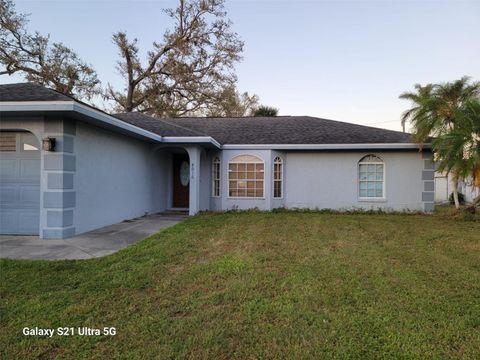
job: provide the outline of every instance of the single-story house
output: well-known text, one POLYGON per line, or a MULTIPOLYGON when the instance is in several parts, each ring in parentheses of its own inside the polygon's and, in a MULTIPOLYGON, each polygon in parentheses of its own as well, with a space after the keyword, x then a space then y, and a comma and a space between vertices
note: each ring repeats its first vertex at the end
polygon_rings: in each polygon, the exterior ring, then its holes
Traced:
POLYGON ((188 211, 192 215, 204 210, 219 211, 256 208, 267 211, 275 208, 344 209, 377 209, 401 211, 432 211, 434 206, 434 166, 428 144, 420 147, 405 133, 306 116, 296 116, 224 118, 180 118, 158 119, 139 113, 109 114, 50 89, 30 83, 0 85, 0 161, 1 169, 0 234, 33 234, 45 239, 64 238, 128 219, 172 209, 188 211))

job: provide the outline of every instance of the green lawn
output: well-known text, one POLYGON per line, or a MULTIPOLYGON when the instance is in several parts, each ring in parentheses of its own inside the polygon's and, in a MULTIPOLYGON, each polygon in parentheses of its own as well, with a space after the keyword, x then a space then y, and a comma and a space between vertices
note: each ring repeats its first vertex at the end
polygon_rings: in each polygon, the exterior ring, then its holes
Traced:
POLYGON ((265 213, 247 212, 199 215, 111 256, 85 261, 1 261, 1 313, 0 350, 4 358, 131 358, 252 359, 405 358, 480 358, 480 223, 437 216, 298 213, 293 212, 265 213), (48 328, 88 326, 97 328, 116 327, 117 336, 28 337, 21 334, 24 326, 48 328))

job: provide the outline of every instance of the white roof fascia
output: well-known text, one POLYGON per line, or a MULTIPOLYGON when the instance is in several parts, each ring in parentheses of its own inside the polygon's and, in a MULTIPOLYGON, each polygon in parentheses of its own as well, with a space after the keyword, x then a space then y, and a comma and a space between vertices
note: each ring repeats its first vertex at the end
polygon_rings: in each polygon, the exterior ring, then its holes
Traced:
POLYGON ((9 112, 22 111, 26 112, 31 111, 62 112, 69 111, 73 111, 95 119, 107 124, 162 143, 162 136, 130 124, 100 111, 72 100, 73 101, 30 101, 8 102, 0 102, 0 112, 9 112))
POLYGON ((432 144, 400 143, 369 143, 347 144, 228 144, 222 145, 212 137, 208 136, 177 137, 173 136, 162 136, 123 121, 112 116, 90 107, 72 100, 73 101, 24 101, 0 102, 0 112, 41 111, 53 112, 72 111, 85 115, 110 125, 159 142, 166 143, 210 143, 216 147, 227 150, 229 149, 248 150, 261 149, 284 150, 336 150, 389 149, 411 149, 430 148, 432 144))
POLYGON ((198 136, 186 137, 168 136, 164 136, 163 138, 163 142, 166 143, 210 143, 218 148, 222 148, 222 145, 217 141, 213 138, 209 136, 198 136))
POLYGON ((226 144, 222 146, 222 149, 236 149, 241 150, 245 149, 255 150, 265 149, 280 150, 346 150, 379 149, 418 149, 422 147, 426 148, 430 148, 430 144, 402 143, 360 143, 356 144, 226 144))

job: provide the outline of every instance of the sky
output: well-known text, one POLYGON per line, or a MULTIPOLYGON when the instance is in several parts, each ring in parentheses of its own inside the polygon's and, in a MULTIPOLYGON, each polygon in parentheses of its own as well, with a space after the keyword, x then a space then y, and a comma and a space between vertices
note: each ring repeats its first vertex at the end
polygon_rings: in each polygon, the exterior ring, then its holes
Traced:
MULTIPOLYGON (((234 29, 245 43, 242 62, 236 66, 239 90, 257 94, 262 104, 277 107, 280 115, 308 115, 401 131, 400 116, 411 104, 397 97, 403 92, 413 89, 413 85, 451 81, 466 75, 480 81, 480 1, 277 1, 243 1, 227 0, 226 9, 234 29)), ((129 36, 138 38, 138 44, 144 54, 150 47, 153 41, 161 39, 165 30, 171 24, 161 9, 175 6, 175 1, 80 0, 37 1, 16 1, 17 12, 30 13, 29 29, 50 34, 52 41, 61 42, 70 47, 95 68, 103 84, 109 83, 120 89, 124 84, 116 71, 117 51, 111 40, 112 33, 125 30, 129 36)), ((20 76, 1 77, 0 83, 21 82, 20 76)))

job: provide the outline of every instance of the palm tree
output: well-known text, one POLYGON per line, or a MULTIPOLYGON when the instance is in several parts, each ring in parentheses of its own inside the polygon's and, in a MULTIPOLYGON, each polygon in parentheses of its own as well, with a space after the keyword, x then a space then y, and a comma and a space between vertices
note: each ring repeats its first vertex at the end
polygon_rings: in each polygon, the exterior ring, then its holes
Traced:
POLYGON ((432 140, 432 146, 437 149, 438 165, 438 170, 444 172, 453 174, 454 183, 460 178, 467 179, 471 179, 473 186, 480 187, 480 100, 476 99, 471 99, 458 109, 455 116, 456 119, 455 126, 450 132, 432 140))
POLYGON ((434 106, 433 105, 434 100, 433 93, 434 84, 428 84, 424 86, 419 84, 415 84, 414 87, 417 92, 404 92, 398 97, 401 99, 408 100, 412 102, 414 106, 403 113, 401 119, 402 128, 405 130, 406 123, 410 121, 413 128, 416 141, 423 142, 429 135, 436 126, 431 122, 434 121, 432 114, 434 106))
POLYGON ((453 192, 456 207, 459 208, 458 193, 458 184, 460 179, 470 176, 477 180, 477 170, 479 166, 478 157, 478 108, 478 100, 480 93, 480 83, 476 82, 471 83, 469 77, 464 77, 459 80, 442 84, 415 85, 416 92, 406 92, 400 95, 401 99, 410 100, 415 105, 402 114, 402 126, 409 120, 412 126, 414 139, 419 143, 425 143, 433 136, 432 147, 440 171, 445 171, 452 174, 453 192))
POLYGON ((263 106, 258 107, 254 112, 254 116, 257 117, 272 117, 277 116, 278 112, 278 110, 277 108, 261 105, 263 106))

